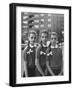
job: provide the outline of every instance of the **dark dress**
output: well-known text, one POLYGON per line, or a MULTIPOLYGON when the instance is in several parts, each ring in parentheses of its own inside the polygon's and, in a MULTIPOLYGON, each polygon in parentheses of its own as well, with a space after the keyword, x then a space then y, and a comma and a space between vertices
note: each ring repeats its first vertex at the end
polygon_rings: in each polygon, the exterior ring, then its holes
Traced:
POLYGON ((49 63, 50 68, 51 68, 55 75, 58 75, 60 73, 62 66, 63 61, 62 60, 62 52, 61 48, 57 47, 59 48, 51 48, 52 54, 53 55, 48 56, 47 60, 49 63))
MULTIPOLYGON (((24 53, 24 60, 28 61, 27 62, 27 65, 28 77, 31 77, 35 76, 35 57, 36 47, 32 47, 32 48, 29 46, 28 45, 24 53)), ((24 74, 24 76, 25 76, 25 75, 24 74)))
MULTIPOLYGON (((36 54, 38 56, 36 56, 38 60, 39 58, 39 63, 45 75, 46 73, 46 53, 47 47, 43 47, 43 45, 39 45, 41 46, 38 46, 36 54)), ((41 76, 40 72, 37 70, 36 73, 37 76, 41 76)))

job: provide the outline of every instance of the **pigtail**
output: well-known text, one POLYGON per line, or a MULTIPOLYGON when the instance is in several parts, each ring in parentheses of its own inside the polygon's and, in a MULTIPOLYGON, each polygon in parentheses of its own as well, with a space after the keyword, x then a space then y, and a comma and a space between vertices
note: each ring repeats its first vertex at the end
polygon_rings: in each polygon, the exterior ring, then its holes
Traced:
POLYGON ((30 42, 28 39, 28 45, 27 43, 28 49, 29 51, 30 42))
POLYGON ((51 42, 49 45, 49 53, 51 50, 51 42))
POLYGON ((40 45, 42 46, 42 41, 40 41, 40 45))
POLYGON ((51 52, 51 43, 50 43, 46 51, 47 54, 51 52))
POLYGON ((29 48, 30 42, 28 39, 28 44, 27 44, 29 48))

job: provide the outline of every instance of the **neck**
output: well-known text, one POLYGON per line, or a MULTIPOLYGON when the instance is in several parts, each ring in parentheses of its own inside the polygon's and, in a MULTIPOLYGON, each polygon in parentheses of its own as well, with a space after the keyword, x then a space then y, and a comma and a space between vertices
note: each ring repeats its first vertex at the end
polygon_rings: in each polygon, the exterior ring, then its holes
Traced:
POLYGON ((45 45, 46 45, 46 42, 41 43, 45 45))
POLYGON ((57 45, 55 44, 50 44, 55 47, 57 45))
POLYGON ((35 44, 33 43, 29 43, 33 46, 35 44))

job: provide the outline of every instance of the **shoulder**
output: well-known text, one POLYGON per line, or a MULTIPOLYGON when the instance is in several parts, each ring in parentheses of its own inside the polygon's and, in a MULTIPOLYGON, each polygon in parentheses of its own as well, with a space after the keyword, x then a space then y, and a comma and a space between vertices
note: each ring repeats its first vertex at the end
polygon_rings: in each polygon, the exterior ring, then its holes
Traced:
POLYGON ((28 46, 25 46, 24 51, 22 52, 26 53, 28 49, 28 46))
POLYGON ((58 50, 62 51, 62 49, 60 45, 58 45, 58 50))

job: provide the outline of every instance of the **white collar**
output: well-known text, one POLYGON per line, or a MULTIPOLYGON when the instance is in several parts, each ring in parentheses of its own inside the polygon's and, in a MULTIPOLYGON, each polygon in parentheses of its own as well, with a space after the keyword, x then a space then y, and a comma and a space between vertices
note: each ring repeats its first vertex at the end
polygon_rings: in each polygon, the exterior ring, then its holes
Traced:
POLYGON ((33 45, 29 44, 29 45, 31 48, 36 47, 36 44, 33 45))
POLYGON ((46 45, 42 44, 43 47, 48 47, 47 43, 46 45))
POLYGON ((57 44, 54 46, 51 45, 51 48, 58 48, 58 45, 57 44))

